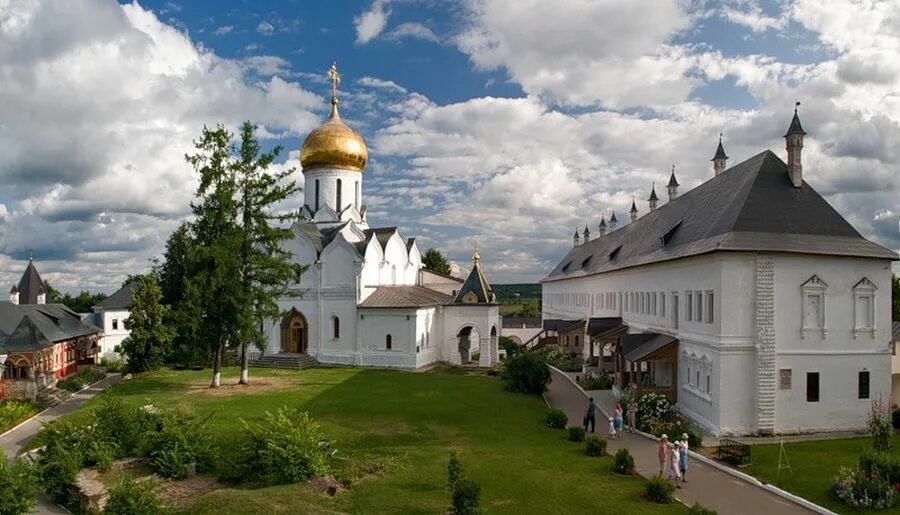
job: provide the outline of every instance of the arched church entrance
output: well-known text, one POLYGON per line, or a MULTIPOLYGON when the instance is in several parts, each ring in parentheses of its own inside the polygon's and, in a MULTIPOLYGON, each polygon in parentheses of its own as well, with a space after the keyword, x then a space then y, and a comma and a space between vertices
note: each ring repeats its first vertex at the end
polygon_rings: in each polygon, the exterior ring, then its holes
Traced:
POLYGON ((308 349, 308 324, 306 318, 297 309, 293 309, 283 316, 281 327, 281 345, 280 350, 284 353, 306 353, 308 349))
POLYGON ((458 341, 458 349, 461 359, 461 364, 466 364, 471 362, 473 358, 473 355, 479 353, 480 349, 480 335, 477 330, 477 329, 472 326, 465 326, 457 333, 458 341))

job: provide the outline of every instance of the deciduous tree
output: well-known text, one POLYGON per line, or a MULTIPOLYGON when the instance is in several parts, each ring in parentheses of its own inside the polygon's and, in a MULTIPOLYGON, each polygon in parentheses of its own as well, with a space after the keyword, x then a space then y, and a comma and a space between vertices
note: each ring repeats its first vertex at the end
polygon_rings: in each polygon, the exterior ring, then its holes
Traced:
POLYGON ((141 372, 156 369, 165 362, 174 333, 174 329, 167 324, 169 309, 166 305, 162 304, 162 293, 153 275, 143 275, 139 280, 138 287, 132 291, 132 298, 133 302, 129 318, 126 322, 131 333, 122 343, 122 349, 128 359, 127 364, 128 369, 133 372, 141 372))
POLYGON ((423 265, 427 269, 440 274, 447 275, 451 275, 451 269, 449 263, 441 252, 433 248, 428 248, 422 260, 423 265))

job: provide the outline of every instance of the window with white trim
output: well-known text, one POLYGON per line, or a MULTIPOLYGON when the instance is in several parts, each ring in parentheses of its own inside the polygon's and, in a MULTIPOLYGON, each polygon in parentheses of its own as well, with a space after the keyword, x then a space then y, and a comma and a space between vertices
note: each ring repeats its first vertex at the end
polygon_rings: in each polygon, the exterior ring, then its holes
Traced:
POLYGON ((703 322, 703 293, 700 291, 695 291, 695 298, 696 304, 695 309, 696 317, 696 321, 703 322))
POLYGON ((707 291, 706 295, 707 303, 707 310, 706 323, 714 323, 714 291, 707 291))
POLYGON ((860 334, 869 334, 873 339, 875 335, 875 295, 877 287, 865 277, 853 287, 854 315, 854 321, 853 334, 855 339, 860 334))
POLYGON ((692 318, 693 300, 693 293, 690 291, 686 291, 686 308, 685 321, 691 321, 693 317, 692 318))
POLYGON ((827 284, 814 274, 811 278, 801 285, 802 303, 801 339, 809 335, 820 335, 823 339, 826 335, 826 325, 825 296, 827 284))
POLYGON ((660 292, 659 295, 659 305, 660 307, 659 312, 659 316, 661 317, 665 317, 666 315, 666 296, 665 292, 660 292))
POLYGON ((653 316, 657 316, 657 292, 656 294, 655 292, 651 294, 651 313, 653 316))

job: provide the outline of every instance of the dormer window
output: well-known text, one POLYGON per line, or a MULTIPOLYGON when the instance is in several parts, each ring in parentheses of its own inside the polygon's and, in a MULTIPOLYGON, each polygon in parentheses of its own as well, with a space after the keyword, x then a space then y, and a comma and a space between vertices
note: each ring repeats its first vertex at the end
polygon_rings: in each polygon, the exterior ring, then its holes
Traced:
POLYGON ((865 277, 853 287, 854 311, 854 323, 853 332, 854 338, 861 334, 869 334, 871 338, 876 338, 875 319, 875 294, 877 287, 865 277))
POLYGON ((664 247, 672 238, 673 238, 676 232, 682 223, 683 221, 680 220, 672 226, 661 236, 661 240, 664 247))
POLYGON ((609 257, 610 261, 615 261, 617 258, 620 251, 622 247, 621 244, 614 249, 610 252, 609 257))
POLYGON ((827 332, 826 328, 825 295, 827 284, 814 274, 811 278, 801 285, 802 301, 801 339, 810 334, 819 334, 821 338, 825 338, 827 332))

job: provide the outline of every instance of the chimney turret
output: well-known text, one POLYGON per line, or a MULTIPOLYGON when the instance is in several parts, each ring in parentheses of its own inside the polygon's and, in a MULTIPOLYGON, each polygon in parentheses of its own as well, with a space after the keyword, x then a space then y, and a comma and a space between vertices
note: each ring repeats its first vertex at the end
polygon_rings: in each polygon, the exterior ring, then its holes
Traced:
POLYGON ((583 233, 584 243, 585 243, 589 242, 590 238, 590 234, 588 226, 586 225, 583 233))
POLYGON ((575 246, 579 246, 580 244, 580 236, 578 231, 577 228, 576 228, 573 239, 574 245, 575 246))
POLYGON ((785 135, 786 143, 788 172, 792 183, 795 188, 800 188, 803 182, 802 171, 801 153, 803 146, 803 141, 806 134, 800 122, 797 111, 800 102, 796 102, 794 113, 789 129, 785 135))
POLYGON ((630 218, 633 223, 638 217, 638 210, 637 210, 634 197, 633 198, 632 205, 630 211, 630 218))
POLYGON ((651 211, 655 210, 657 207, 658 199, 657 195, 655 191, 655 183, 652 183, 651 193, 648 199, 649 207, 651 211))
POLYGON ((615 213, 613 209, 609 223, 609 230, 611 231, 616 229, 617 225, 617 221, 615 213))
POLYGON ((667 186, 669 201, 675 200, 677 196, 677 189, 679 185, 675 176, 675 165, 673 164, 671 173, 669 181, 667 186))
POLYGON ((601 221, 599 225, 599 237, 603 237, 605 235, 607 227, 606 223, 605 218, 606 217, 602 216, 601 221))
POLYGON ((728 157, 725 153, 722 142, 722 133, 720 133, 719 138, 718 146, 716 152, 714 156, 711 160, 713 164, 714 172, 715 176, 716 176, 725 170, 726 164, 728 157))

